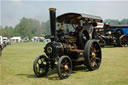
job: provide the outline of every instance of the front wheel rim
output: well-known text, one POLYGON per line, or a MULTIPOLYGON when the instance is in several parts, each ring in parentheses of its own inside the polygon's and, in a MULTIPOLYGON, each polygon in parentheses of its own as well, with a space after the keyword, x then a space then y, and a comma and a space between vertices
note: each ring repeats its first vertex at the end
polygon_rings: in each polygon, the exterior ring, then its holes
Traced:
POLYGON ((34 63, 34 72, 37 77, 42 77, 46 75, 48 71, 49 67, 48 61, 46 57, 44 56, 41 56, 37 57, 37 58, 34 63))
POLYGON ((71 73, 72 69, 72 64, 70 59, 66 57, 62 59, 60 59, 60 62, 58 64, 58 74, 61 79, 64 79, 69 77, 71 73))

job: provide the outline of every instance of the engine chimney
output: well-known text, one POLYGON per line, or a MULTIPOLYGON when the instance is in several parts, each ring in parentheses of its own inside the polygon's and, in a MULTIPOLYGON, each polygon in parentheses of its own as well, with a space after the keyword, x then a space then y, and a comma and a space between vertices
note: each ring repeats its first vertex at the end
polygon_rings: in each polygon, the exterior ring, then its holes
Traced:
POLYGON ((50 21, 51 31, 51 35, 55 37, 56 35, 56 9, 54 8, 49 8, 50 17, 50 21))

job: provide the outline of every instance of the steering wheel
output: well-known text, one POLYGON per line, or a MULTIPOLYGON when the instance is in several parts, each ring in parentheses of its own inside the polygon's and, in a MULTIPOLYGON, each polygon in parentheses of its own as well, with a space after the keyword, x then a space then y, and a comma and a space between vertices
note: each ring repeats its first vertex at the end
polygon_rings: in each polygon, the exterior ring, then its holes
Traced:
POLYGON ((77 40, 79 40, 79 44, 81 48, 84 48, 86 42, 90 39, 89 34, 87 30, 84 29, 80 31, 79 35, 79 39, 77 40))

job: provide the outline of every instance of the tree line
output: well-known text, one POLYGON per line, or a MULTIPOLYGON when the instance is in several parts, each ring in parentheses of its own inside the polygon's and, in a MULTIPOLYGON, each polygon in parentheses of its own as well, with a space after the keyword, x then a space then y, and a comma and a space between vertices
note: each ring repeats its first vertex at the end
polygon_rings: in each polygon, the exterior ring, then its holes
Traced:
POLYGON ((119 25, 123 24, 124 25, 128 25, 128 19, 123 19, 119 21, 118 19, 107 19, 103 21, 106 23, 107 23, 115 25, 119 25))
MULTIPOLYGON (((14 36, 21 36, 23 38, 27 37, 31 39, 33 36, 40 36, 49 35, 50 33, 50 22, 49 20, 45 22, 39 22, 39 21, 35 19, 27 18, 23 17, 18 24, 14 27, 8 26, 4 27, 0 26, 0 35, 3 36, 10 38, 14 36)), ((103 21, 106 23, 114 24, 118 25, 116 24, 127 24, 128 26, 128 19, 124 19, 120 21, 119 20, 107 19, 103 21)))
POLYGON ((49 20, 46 22, 42 22, 41 24, 38 20, 34 19, 28 18, 23 17, 20 21, 15 27, 7 26, 4 27, 0 26, 0 35, 3 36, 10 37, 8 38, 15 36, 21 36, 22 38, 27 37, 31 39, 33 36, 43 36, 49 34, 50 34, 50 28, 49 30, 50 25, 49 24, 49 20))

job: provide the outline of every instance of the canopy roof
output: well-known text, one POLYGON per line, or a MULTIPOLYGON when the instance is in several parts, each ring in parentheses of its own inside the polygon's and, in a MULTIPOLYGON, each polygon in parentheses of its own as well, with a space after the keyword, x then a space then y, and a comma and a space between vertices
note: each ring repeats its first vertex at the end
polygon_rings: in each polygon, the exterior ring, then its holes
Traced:
POLYGON ((58 23, 62 23, 71 24, 69 23, 75 24, 79 23, 80 20, 91 21, 102 22, 102 18, 98 16, 90 15, 86 14, 72 13, 67 13, 63 14, 57 17, 56 20, 58 23))
POLYGON ((110 28, 128 28, 128 25, 110 25, 110 28))

